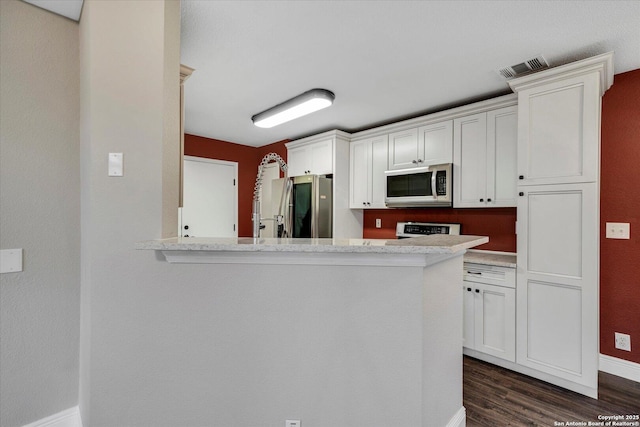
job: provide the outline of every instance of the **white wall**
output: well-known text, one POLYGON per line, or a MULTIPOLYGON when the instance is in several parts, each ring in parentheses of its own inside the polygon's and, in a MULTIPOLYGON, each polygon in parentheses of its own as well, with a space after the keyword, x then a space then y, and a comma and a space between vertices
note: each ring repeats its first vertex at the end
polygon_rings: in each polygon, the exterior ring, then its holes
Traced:
POLYGON ((8 427, 26 424, 78 405, 78 361, 80 302, 80 253, 79 100, 78 23, 16 0, 1 0, 0 5, 0 243, 1 249, 24 248, 24 272, 0 274, 0 425, 8 427))

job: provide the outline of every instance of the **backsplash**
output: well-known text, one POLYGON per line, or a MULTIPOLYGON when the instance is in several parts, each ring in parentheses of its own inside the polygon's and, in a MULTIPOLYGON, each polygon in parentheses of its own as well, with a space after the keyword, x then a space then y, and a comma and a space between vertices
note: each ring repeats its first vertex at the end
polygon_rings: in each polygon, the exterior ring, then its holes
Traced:
POLYGON ((476 249, 510 252, 516 252, 516 236, 515 232, 516 214, 516 208, 483 208, 473 209, 431 208, 414 208, 410 209, 396 209, 364 210, 364 221, 363 238, 395 239, 395 231, 396 223, 400 221, 434 222, 462 224, 461 234, 489 236, 489 243, 477 247, 476 249), (381 219, 382 228, 375 228, 375 219, 381 219))

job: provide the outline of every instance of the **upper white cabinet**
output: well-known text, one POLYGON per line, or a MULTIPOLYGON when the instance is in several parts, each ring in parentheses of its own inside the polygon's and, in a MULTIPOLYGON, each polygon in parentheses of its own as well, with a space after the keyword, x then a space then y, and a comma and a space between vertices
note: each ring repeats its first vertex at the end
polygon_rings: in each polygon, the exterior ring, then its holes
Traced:
POLYGON ((454 207, 515 207, 517 202, 516 198, 517 130, 517 108, 515 105, 454 119, 453 151, 454 157, 454 207))
POLYGON ((599 170, 600 105, 600 77, 597 73, 581 74, 564 79, 551 81, 546 84, 532 86, 518 91, 519 122, 518 127, 518 176, 520 185, 551 184, 557 182, 569 183, 586 182, 597 182, 599 170))
POLYGON ((352 141, 350 148, 350 159, 351 163, 350 172, 350 208, 355 209, 364 209, 371 208, 382 209, 386 208, 384 200, 385 196, 385 177, 384 173, 387 169, 388 149, 388 135, 379 136, 359 141, 352 141))
POLYGON ((423 126, 418 129, 418 144, 423 150, 423 157, 419 158, 423 160, 422 165, 434 165, 439 164, 452 163, 453 155, 453 120, 449 120, 442 122, 423 126))
POLYGON ((451 163, 453 154, 453 123, 451 119, 446 121, 394 132, 389 134, 389 145, 388 170, 400 169, 437 164, 451 163))
POLYGON ((389 140, 388 163, 389 169, 402 169, 414 167, 420 165, 424 157, 424 146, 418 143, 418 128, 413 128, 391 133, 388 136, 389 140))
POLYGON ((289 176, 299 176, 307 174, 321 175, 332 174, 334 167, 333 159, 334 155, 334 143, 333 139, 326 139, 309 144, 293 147, 288 147, 287 155, 288 173, 289 176))

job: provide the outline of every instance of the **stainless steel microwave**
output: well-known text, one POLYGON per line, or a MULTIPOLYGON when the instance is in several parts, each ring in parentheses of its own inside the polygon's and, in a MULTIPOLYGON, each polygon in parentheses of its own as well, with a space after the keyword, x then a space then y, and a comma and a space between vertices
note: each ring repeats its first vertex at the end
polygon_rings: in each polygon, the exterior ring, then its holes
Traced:
POLYGON ((385 197, 385 204, 389 207, 448 207, 452 206, 452 164, 441 164, 398 170, 385 171, 386 182, 385 197))

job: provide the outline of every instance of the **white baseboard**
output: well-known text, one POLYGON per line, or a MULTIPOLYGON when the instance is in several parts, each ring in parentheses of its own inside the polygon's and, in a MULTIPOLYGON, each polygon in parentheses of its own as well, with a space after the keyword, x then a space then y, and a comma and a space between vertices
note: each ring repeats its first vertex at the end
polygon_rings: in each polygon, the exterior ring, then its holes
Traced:
POLYGON ((446 427, 465 427, 466 425, 466 410, 463 405, 456 413, 448 422, 446 427))
POLYGON ((24 426, 22 427, 82 427, 82 423, 78 405, 74 407, 42 419, 24 426))
POLYGON ((602 354, 599 355, 599 370, 611 374, 625 378, 636 382, 640 382, 640 364, 622 359, 602 354))

